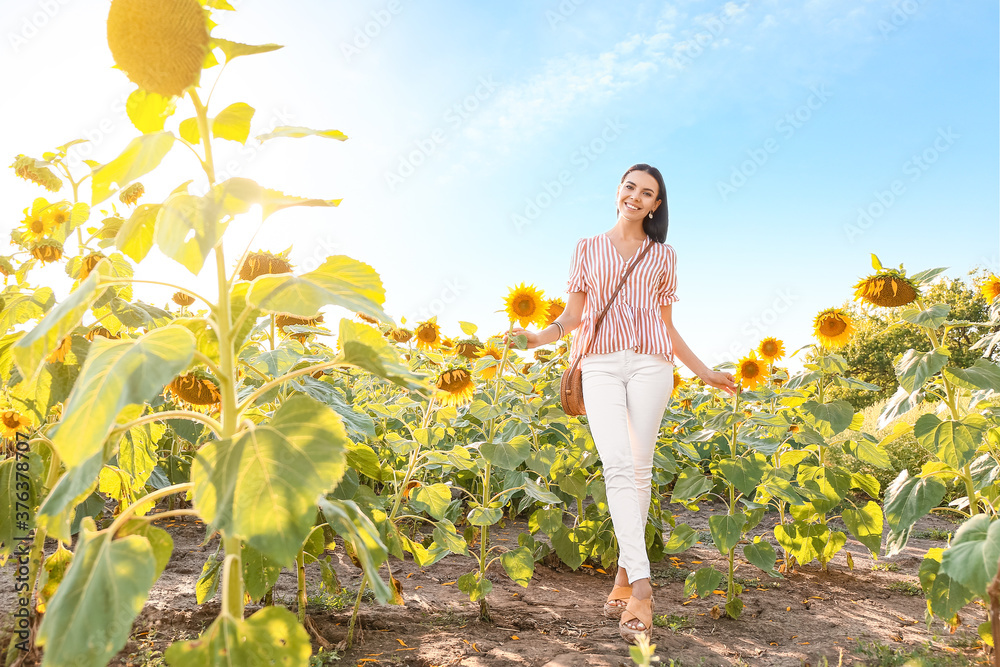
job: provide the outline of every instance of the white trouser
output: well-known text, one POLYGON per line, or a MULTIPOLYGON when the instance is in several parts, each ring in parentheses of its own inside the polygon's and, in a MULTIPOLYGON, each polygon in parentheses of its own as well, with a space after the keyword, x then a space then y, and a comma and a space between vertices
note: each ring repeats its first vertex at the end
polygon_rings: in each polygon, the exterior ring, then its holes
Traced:
POLYGON ((608 505, 619 547, 618 565, 626 570, 630 582, 651 576, 644 535, 651 496, 652 460, 660 426, 673 386, 673 364, 663 355, 639 353, 629 348, 605 354, 589 354, 581 360, 583 392, 590 429, 603 465, 608 505))

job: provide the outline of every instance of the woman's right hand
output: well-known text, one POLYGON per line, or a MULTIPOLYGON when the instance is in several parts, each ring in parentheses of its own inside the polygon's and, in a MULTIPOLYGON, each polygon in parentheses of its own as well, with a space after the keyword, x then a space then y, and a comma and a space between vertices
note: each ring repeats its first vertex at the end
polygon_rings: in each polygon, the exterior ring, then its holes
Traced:
POLYGON ((519 327, 515 327, 509 331, 504 333, 504 341, 506 345, 513 341, 509 340, 518 335, 525 335, 527 339, 527 344, 526 349, 531 349, 539 346, 538 334, 519 327))

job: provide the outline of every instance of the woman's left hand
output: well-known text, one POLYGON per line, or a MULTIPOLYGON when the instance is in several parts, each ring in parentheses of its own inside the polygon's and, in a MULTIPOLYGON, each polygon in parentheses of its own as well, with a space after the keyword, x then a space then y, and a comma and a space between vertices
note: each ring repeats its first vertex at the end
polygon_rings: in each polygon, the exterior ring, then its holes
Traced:
POLYGON ((722 389, 731 394, 735 394, 737 390, 734 377, 730 372, 710 371, 705 375, 700 377, 706 384, 715 388, 722 389))

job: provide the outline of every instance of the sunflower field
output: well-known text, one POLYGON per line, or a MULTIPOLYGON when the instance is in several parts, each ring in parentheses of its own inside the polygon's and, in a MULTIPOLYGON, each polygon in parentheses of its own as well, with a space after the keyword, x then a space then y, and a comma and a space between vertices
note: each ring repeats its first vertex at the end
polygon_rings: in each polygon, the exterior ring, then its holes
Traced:
MULTIPOLYGON (((0 656, 6 666, 32 650, 51 666, 106 666, 122 648, 173 552, 172 536, 156 522, 190 515, 221 536, 220 550, 206 560, 197 583, 198 604, 219 597, 220 612, 199 637, 175 642, 163 655, 168 665, 309 664, 313 652, 306 609, 305 566, 319 567, 331 589, 338 586, 327 550, 343 549, 363 574, 345 644, 354 643, 363 598, 401 605, 403 588, 393 569, 404 559, 428 568, 450 554, 467 555, 475 565, 454 582, 487 622, 491 620, 491 567, 527 589, 538 562, 557 560, 572 569, 613 566, 617 554, 601 467, 585 418, 565 415, 557 391, 568 357, 567 343, 528 352, 524 336, 482 335, 473 322, 447 336, 434 317, 410 326, 384 312, 385 290, 375 269, 348 256, 332 255, 313 271, 297 273, 285 253, 252 248, 227 258, 222 243, 229 225, 257 206, 265 221, 289 207, 336 207, 341 200, 288 195, 245 178, 216 179, 213 144, 248 141, 254 109, 241 101, 211 110, 201 97, 202 72, 281 47, 234 42, 212 35, 211 13, 233 10, 225 0, 112 1, 107 36, 118 67, 137 85, 127 104, 137 135, 114 160, 75 172, 67 158, 74 141, 36 157, 19 155, 10 166, 40 189, 11 238, 15 252, 0 259, 5 286, 0 295, 3 457, 0 468, 0 560, 14 563, 22 607, 0 656), (214 298, 169 281, 138 280, 134 272, 154 246, 193 277, 210 261, 218 288, 214 298), (190 177, 162 201, 146 201, 142 181, 174 150, 196 153, 190 177), (64 299, 31 277, 45 265, 59 265, 74 283, 64 299), (282 568, 297 573, 298 591, 293 605, 276 604, 271 593, 282 568), (515 546, 491 540, 491 530, 519 516, 528 521, 515 546), (175 290, 171 303, 154 305, 139 298, 146 283, 175 290), (188 96, 197 115, 175 122, 173 97, 188 96), (331 325, 322 312, 332 306, 356 314, 331 325), (190 189, 197 178, 208 184, 202 195, 190 189)), ((688 551, 703 536, 669 509, 720 500, 727 511, 709 518, 710 539, 729 566, 694 569, 684 581, 685 596, 702 597, 724 590, 724 614, 737 621, 744 609, 744 587, 733 574, 738 558, 777 580, 812 562, 824 569, 852 537, 879 559, 902 551, 917 520, 932 512, 960 516, 964 521, 947 547, 927 551, 918 576, 929 616, 957 626, 965 604, 993 600, 992 617, 978 632, 990 646, 997 631, 1000 486, 1000 279, 992 275, 980 286, 991 316, 988 321, 951 320, 948 304, 925 301, 925 291, 944 270, 886 269, 873 255, 873 273, 854 286, 854 298, 924 332, 930 351, 909 350, 893 361, 898 387, 877 419, 882 438, 862 432, 863 415, 830 389, 879 390, 853 376, 839 349, 851 340, 855 323, 842 308, 823 310, 813 322, 816 342, 789 354, 780 339, 769 336, 731 365, 743 390, 732 398, 678 374, 654 455, 653 499, 645 537, 654 562, 688 551), (911 435, 930 458, 917 473, 902 470, 886 488, 851 462, 889 469, 888 444, 911 435), (945 335, 959 328, 976 332, 980 358, 965 368, 951 363, 945 335), (773 533, 748 537, 767 513, 779 516, 773 533), (777 364, 801 352, 805 370, 792 374, 777 364), (912 423, 899 419, 919 406, 927 409, 912 423)), ((523 282, 496 298, 515 326, 547 326, 566 305, 523 282)), ((257 140, 348 139, 341 131, 280 126, 257 140)))

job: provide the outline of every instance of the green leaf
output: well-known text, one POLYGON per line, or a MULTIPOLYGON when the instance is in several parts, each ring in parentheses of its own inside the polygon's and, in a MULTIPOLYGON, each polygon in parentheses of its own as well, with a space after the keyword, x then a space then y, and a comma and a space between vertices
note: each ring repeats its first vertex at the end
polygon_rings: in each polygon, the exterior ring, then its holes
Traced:
POLYGON ((361 323, 357 323, 345 318, 340 321, 339 339, 342 353, 336 360, 354 365, 407 389, 427 389, 427 384, 423 377, 415 375, 408 366, 401 361, 398 351, 385 340, 376 329, 361 323))
POLYGON ((282 137, 299 138, 310 136, 315 136, 329 138, 343 141, 349 138, 345 134, 337 130, 316 130, 304 127, 286 126, 279 126, 274 128, 271 132, 258 136, 257 139, 262 142, 270 139, 282 137))
POLYGON ((891 461, 887 453, 879 443, 873 442, 861 437, 861 440, 848 440, 843 442, 842 445, 844 452, 853 456, 860 461, 881 469, 892 469, 891 461))
POLYGON ((575 530, 563 526, 550 536, 554 548, 560 559, 574 570, 578 569, 585 559, 587 555, 587 548, 581 543, 580 534, 575 530))
POLYGON ((112 195, 115 190, 126 186, 136 179, 154 169, 168 152, 173 145, 175 138, 171 132, 154 132, 133 139, 122 153, 112 161, 95 169, 92 174, 92 206, 101 203, 112 195))
POLYGON ((25 460, 11 456, 0 461, 0 567, 4 564, 20 537, 27 535, 28 531, 34 527, 34 517, 29 515, 28 529, 19 529, 17 523, 18 501, 30 508, 35 508, 38 503, 38 490, 42 487, 42 459, 36 452, 30 452, 25 460), (26 490, 23 485, 24 481, 28 482, 26 490))
POLYGON ((910 476, 907 470, 903 469, 885 491, 885 518, 892 531, 900 532, 910 527, 918 520, 939 504, 947 492, 947 486, 936 477, 932 476, 922 478, 910 476))
POLYGON ((686 524, 680 524, 673 529, 670 537, 664 546, 664 553, 669 554, 681 553, 691 547, 697 542, 699 533, 686 524))
POLYGON ((554 533, 565 526, 562 521, 563 510, 557 507, 555 508, 542 508, 535 511, 529 518, 529 528, 532 533, 541 531, 551 536, 554 533))
POLYGON ((134 517, 126 522, 118 531, 117 537, 125 537, 131 535, 135 535, 146 538, 149 542, 152 549, 155 561, 154 582, 158 579, 168 564, 173 552, 173 540, 168 532, 155 526, 144 518, 134 517))
POLYGON ((345 471, 345 448, 348 439, 340 418, 333 410, 309 397, 300 394, 289 397, 278 409, 270 421, 239 432, 234 437, 210 442, 198 451, 191 469, 191 480, 194 484, 193 501, 201 516, 211 527, 242 538, 255 548, 284 565, 292 561, 312 527, 317 498, 338 483, 345 471))
POLYGON ((268 605, 245 620, 223 615, 219 616, 197 639, 172 644, 163 656, 170 667, 188 666, 225 667, 265 664, 287 667, 307 667, 312 650, 309 635, 298 622, 294 614, 283 607, 268 605))
POLYGON ((176 111, 176 104, 173 98, 168 97, 139 88, 129 95, 126 105, 126 113, 135 127, 144 134, 149 134, 163 131, 166 119, 176 111))
POLYGON ((431 485, 419 486, 411 491, 411 504, 426 512, 434 518, 439 520, 444 518, 452 499, 451 494, 451 487, 443 483, 436 483, 431 485))
POLYGON ((168 382, 188 367, 193 357, 195 342, 192 334, 182 327, 168 326, 153 330, 137 339, 114 340, 99 338, 93 342, 76 383, 64 409, 64 415, 53 438, 53 444, 67 468, 78 466, 102 451, 104 441, 115 425, 116 416, 128 405, 140 405, 154 398, 168 382))
POLYGON ((487 443, 481 444, 480 451, 485 459, 495 466, 508 470, 515 470, 531 454, 531 439, 524 435, 516 435, 506 442, 487 443))
POLYGON ((378 569, 387 558, 387 547, 380 539, 378 529, 353 501, 331 500, 321 497, 318 502, 324 517, 333 531, 352 544, 378 600, 385 603, 393 598, 393 590, 378 576, 378 569))
POLYGON ((883 512, 877 503, 869 501, 862 509, 845 509, 842 514, 842 518, 845 524, 854 537, 868 548, 872 555, 877 558, 880 550, 883 530, 883 512))
POLYGON ((144 605, 155 579, 157 564, 153 549, 145 537, 133 535, 114 540, 108 532, 96 532, 93 520, 86 519, 72 563, 47 608, 38 631, 37 644, 45 648, 45 665, 105 665, 126 645, 132 624, 144 605))
POLYGON ((182 139, 193 145, 199 144, 201 140, 200 130, 197 118, 193 117, 183 120, 179 125, 179 133, 182 139))
POLYGON ((886 402, 885 406, 876 423, 876 428, 880 430, 899 417, 905 414, 922 402, 923 398, 922 392, 917 391, 913 392, 909 392, 902 387, 898 387, 895 394, 886 402))
POLYGON ((134 427, 128 431, 120 441, 117 458, 118 466, 134 480, 132 487, 133 494, 142 491, 158 461, 158 451, 157 444, 166 431, 166 427, 158 422, 134 427))
POLYGON ((435 543, 448 550, 454 553, 462 555, 469 555, 467 543, 463 537, 459 535, 453 523, 445 518, 437 522, 432 532, 432 536, 435 543))
POLYGON ((806 422, 826 438, 830 438, 848 428, 852 421, 854 414, 854 409, 851 404, 843 400, 838 400, 826 403, 820 403, 810 400, 800 406, 806 411, 806 422))
POLYGON ((826 526, 819 524, 807 524, 797 521, 791 524, 777 525, 774 529, 774 533, 779 545, 795 558, 801 564, 806 564, 820 556, 830 539, 830 529, 826 526))
POLYGON ((212 133, 216 138, 232 140, 244 144, 249 136, 250 124, 255 112, 254 108, 245 103, 239 102, 231 105, 222 110, 212 121, 212 133))
POLYGON ((211 600, 215 597, 218 590, 218 586, 221 579, 221 575, 224 558, 219 558, 219 553, 212 553, 204 564, 195 588, 196 594, 196 601, 199 605, 211 600))
POLYGON ((492 525, 498 522, 502 516, 502 508, 493 508, 480 506, 470 510, 467 517, 469 524, 483 527, 492 525))
POLYGON ((724 459, 719 462, 719 469, 723 476, 746 496, 751 496, 761 481, 768 461, 760 453, 752 452, 748 456, 735 459, 724 459))
POLYGON ((709 524, 711 533, 716 546, 723 555, 728 555, 730 549, 734 548, 741 538, 742 530, 746 520, 743 514, 735 515, 717 515, 709 517, 709 524))
POLYGON ((460 590, 469 595, 470 601, 475 602, 486 597, 492 590, 492 583, 485 577, 480 578, 480 573, 476 571, 462 575, 458 579, 456 584, 460 590))
POLYGON ((939 459, 956 470, 960 470, 974 459, 983 433, 986 428, 986 421, 981 415, 971 414, 961 421, 942 420, 932 413, 925 413, 914 423, 914 435, 920 445, 932 453, 936 453, 939 459))
POLYGON ((945 303, 940 303, 930 306, 925 310, 921 310, 917 308, 906 308, 900 315, 901 319, 912 324, 932 329, 937 329, 947 320, 950 309, 950 305, 945 303))
POLYGON ((278 44, 250 45, 227 40, 213 36, 210 43, 210 48, 220 48, 225 55, 227 62, 237 57, 270 52, 284 47, 278 44))
POLYGON ((525 488, 525 493, 532 498, 540 502, 547 504, 558 504, 562 503, 562 499, 542 485, 527 477, 524 484, 525 488))
POLYGON ((826 542, 818 555, 818 560, 824 564, 830 562, 833 558, 846 544, 846 534, 840 531, 832 531, 828 534, 826 542))
MULTIPOLYGON (((281 569, 279 565, 257 550, 244 542, 241 545, 241 565, 246 591, 253 600, 257 601, 263 598, 269 589, 273 587, 277 582, 281 569)), ((318 532, 321 537, 322 531, 313 531, 318 532)))
POLYGON ((500 557, 501 563, 509 577, 515 582, 523 587, 527 588, 532 578, 534 567, 534 559, 531 550, 525 546, 521 546, 516 549, 505 552, 500 557))
POLYGON ((940 548, 931 548, 925 556, 919 568, 918 575, 921 585, 927 599, 927 603, 932 613, 950 622, 961 609, 975 598, 976 594, 951 577, 939 571, 944 550, 940 548))
POLYGON ((947 365, 948 357, 937 349, 922 353, 910 348, 895 364, 896 375, 902 388, 909 392, 913 392, 921 389, 927 380, 947 365))
POLYGON ((761 539, 761 536, 755 536, 752 543, 744 546, 744 556, 746 560, 772 577, 783 578, 781 574, 775 571, 774 567, 777 558, 775 550, 770 543, 761 539))
POLYGON ((971 367, 963 369, 946 366, 943 371, 945 377, 951 382, 961 387, 969 389, 990 389, 1000 394, 1000 366, 985 359, 980 358, 975 360, 971 367))
POLYGON ((671 497, 671 502, 681 502, 692 501, 711 490, 713 486, 712 478, 704 476, 699 470, 693 468, 686 468, 681 470, 675 483, 671 497))
POLYGON ((379 276, 371 266, 343 255, 329 257, 318 269, 299 276, 290 274, 266 275, 256 278, 253 282, 248 295, 248 303, 265 311, 284 312, 299 317, 315 317, 323 306, 334 305, 343 307, 353 312, 359 312, 389 323, 393 321, 381 310, 385 299, 385 291, 379 276))
POLYGON ((696 594, 700 597, 705 597, 710 594, 719 586, 723 578, 723 574, 710 566, 699 569, 690 573, 687 577, 684 584, 684 596, 689 597, 696 594))
POLYGON ((565 475, 559 480, 558 484, 561 491, 581 501, 586 499, 588 492, 588 476, 586 470, 577 467, 570 475, 565 475))
POLYGON ((949 548, 943 552, 939 573, 947 575, 984 599, 988 599, 987 587, 997 574, 997 565, 1000 558, 1000 521, 991 521, 990 517, 980 514, 970 518, 957 530, 949 548))
POLYGON ((726 602, 725 609, 726 613, 731 619, 736 620, 739 618, 742 613, 744 606, 743 600, 738 597, 734 597, 726 602))

